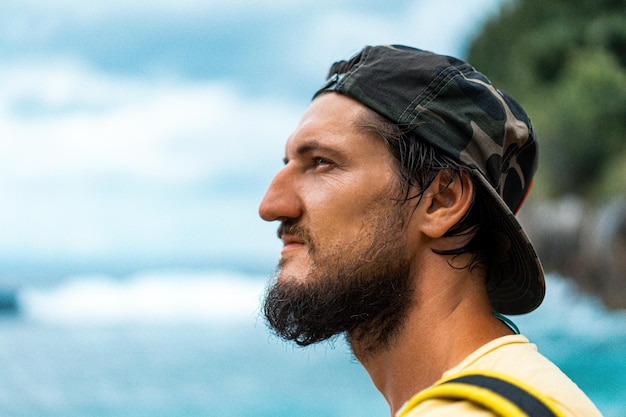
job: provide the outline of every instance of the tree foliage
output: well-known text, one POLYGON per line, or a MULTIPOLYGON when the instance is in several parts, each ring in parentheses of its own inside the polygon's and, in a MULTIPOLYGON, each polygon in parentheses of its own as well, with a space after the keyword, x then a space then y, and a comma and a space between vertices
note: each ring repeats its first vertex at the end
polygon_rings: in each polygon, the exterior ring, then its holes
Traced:
POLYGON ((553 195, 571 193, 593 198, 607 198, 617 193, 626 194, 626 0, 505 0, 499 13, 491 18, 470 45, 467 60, 485 74, 499 87, 517 97, 532 118, 539 138, 541 155, 539 174, 544 192, 553 195))

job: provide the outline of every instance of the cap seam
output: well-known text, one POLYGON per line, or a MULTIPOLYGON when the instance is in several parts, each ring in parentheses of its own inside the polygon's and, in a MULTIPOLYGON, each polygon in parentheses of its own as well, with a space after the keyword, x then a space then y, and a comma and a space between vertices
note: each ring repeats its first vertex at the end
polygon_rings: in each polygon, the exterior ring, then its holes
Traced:
MULTIPOLYGON (((445 81, 446 86, 449 82, 449 79, 452 75, 453 67, 446 67, 437 74, 420 94, 415 97, 405 108, 399 117, 400 122, 404 117, 404 115, 408 112, 412 113, 416 107, 416 103, 421 104, 428 100, 428 102, 432 101, 439 93, 441 87, 439 85, 445 81), (444 80, 448 79, 448 81, 444 80)), ((421 112, 419 111, 406 123, 413 123, 416 118, 418 117, 421 112)))
POLYGON ((418 117, 425 112, 418 110, 416 105, 427 105, 438 97, 442 90, 453 81, 456 77, 461 76, 465 73, 458 67, 448 66, 438 73, 423 92, 429 92, 426 94, 420 94, 408 105, 402 113, 401 118, 410 110, 411 112, 415 111, 412 118, 406 123, 413 124, 418 117), (423 96, 425 97, 418 101, 418 99, 423 96))

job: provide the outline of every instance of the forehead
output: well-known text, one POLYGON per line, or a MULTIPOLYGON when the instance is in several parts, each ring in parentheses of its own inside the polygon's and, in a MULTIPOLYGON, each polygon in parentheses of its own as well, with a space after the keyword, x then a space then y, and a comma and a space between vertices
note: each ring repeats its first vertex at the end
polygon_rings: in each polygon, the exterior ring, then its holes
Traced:
POLYGON ((386 146, 383 140, 364 129, 360 126, 370 110, 358 102, 346 96, 330 91, 319 96, 312 101, 302 117, 297 127, 289 137, 286 144, 286 157, 296 154, 298 149, 304 146, 331 147, 354 154, 362 153, 361 151, 372 151, 372 148, 378 148, 375 153, 380 158, 386 146))

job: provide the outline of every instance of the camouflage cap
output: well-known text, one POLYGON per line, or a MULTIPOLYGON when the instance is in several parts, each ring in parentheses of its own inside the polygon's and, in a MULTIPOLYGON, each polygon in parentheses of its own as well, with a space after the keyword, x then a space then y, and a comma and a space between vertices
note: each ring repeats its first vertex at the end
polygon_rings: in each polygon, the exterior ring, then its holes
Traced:
POLYGON ((506 314, 522 314, 533 310, 541 304, 545 291, 543 270, 533 247, 514 215, 521 205, 532 183, 532 178, 537 166, 537 145, 532 125, 526 113, 514 99, 494 88, 486 77, 464 61, 454 58, 400 45, 368 46, 351 58, 349 67, 345 61, 336 62, 331 69, 331 76, 315 96, 326 91, 332 91, 349 96, 396 123, 410 128, 419 138, 471 169, 478 194, 488 209, 497 241, 493 241, 494 261, 489 268, 489 283, 497 283, 488 288, 490 300, 495 311, 506 314))

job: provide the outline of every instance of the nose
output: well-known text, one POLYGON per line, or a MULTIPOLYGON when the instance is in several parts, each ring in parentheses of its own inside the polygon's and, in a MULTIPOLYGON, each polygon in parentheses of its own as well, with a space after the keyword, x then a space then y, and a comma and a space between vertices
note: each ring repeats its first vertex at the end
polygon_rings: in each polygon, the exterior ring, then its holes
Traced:
POLYGON ((302 216, 302 203, 297 193, 295 181, 291 167, 287 164, 275 176, 269 186, 264 197, 261 202, 258 211, 261 218, 266 221, 297 219, 302 216))

